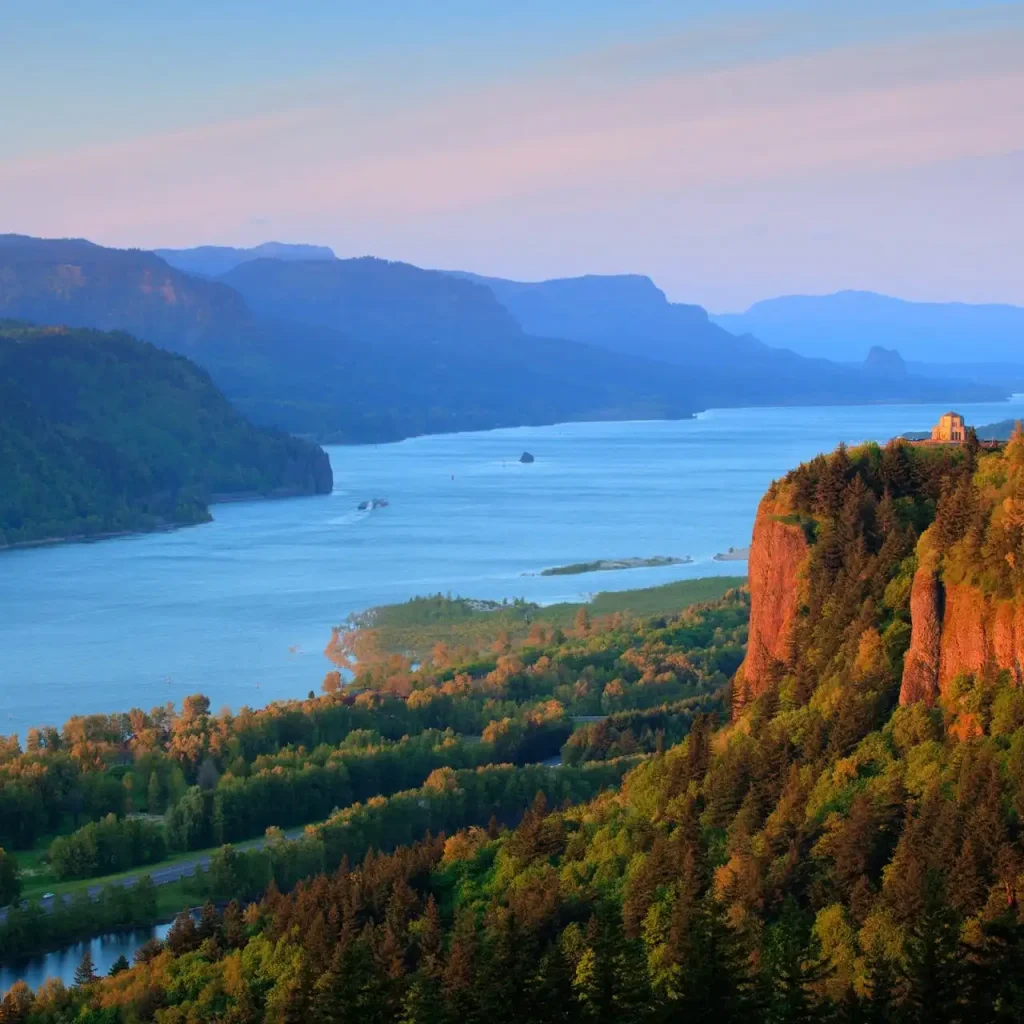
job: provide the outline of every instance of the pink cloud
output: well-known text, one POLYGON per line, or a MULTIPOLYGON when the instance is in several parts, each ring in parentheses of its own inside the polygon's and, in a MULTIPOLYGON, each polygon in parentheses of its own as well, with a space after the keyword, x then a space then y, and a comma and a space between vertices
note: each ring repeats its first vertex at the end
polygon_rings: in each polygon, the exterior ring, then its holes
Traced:
MULTIPOLYGON (((79 234, 116 244, 178 244, 204 240, 249 241, 256 212, 334 241, 324 230, 366 239, 414 240, 416 222, 442 225, 446 216, 463 234, 457 244, 486 250, 496 235, 558 198, 585 194, 596 218, 609 208, 662 208, 649 227, 651 253, 665 247, 659 233, 685 230, 667 211, 687 209, 710 188, 751 193, 792 184, 826 194, 852 175, 892 176, 954 160, 994 158, 1024 146, 1024 32, 1009 30, 1000 33, 932 36, 710 70, 673 70, 652 76, 623 71, 622 54, 593 54, 586 75, 572 73, 501 83, 469 95, 447 96, 384 114, 371 96, 349 93, 336 102, 328 92, 302 109, 0 164, 0 218, 6 229, 41 234, 79 234)), ((693 45, 683 37, 658 43, 659 52, 693 45)), ((434 264, 445 262, 446 242, 439 236, 434 264)), ((602 259, 590 246, 579 254, 602 259)))

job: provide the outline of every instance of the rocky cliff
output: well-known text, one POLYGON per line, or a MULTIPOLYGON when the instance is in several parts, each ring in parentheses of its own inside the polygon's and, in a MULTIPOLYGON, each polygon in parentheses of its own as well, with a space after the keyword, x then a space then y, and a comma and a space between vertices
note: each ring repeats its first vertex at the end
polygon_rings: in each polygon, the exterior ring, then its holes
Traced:
POLYGON ((733 708, 737 711, 768 688, 778 673, 778 665, 787 661, 793 625, 798 611, 802 569, 809 553, 809 546, 802 529, 790 516, 787 505, 774 489, 762 499, 756 516, 749 558, 749 583, 751 594, 751 614, 747 654, 733 684, 733 708))
POLYGON ((978 696, 997 673, 1008 673, 1011 682, 1024 687, 1024 437, 1021 433, 1003 450, 914 447, 899 441, 881 448, 872 444, 815 458, 772 486, 758 509, 750 554, 751 617, 747 655, 733 683, 733 713, 776 686, 788 706, 808 700, 823 686, 829 691, 820 701, 848 701, 851 722, 873 699, 885 704, 899 694, 900 704, 941 701, 967 731, 983 727, 978 696))
POLYGON ((966 583, 944 584, 936 556, 929 554, 915 573, 911 597, 912 640, 906 656, 899 701, 905 705, 922 699, 930 703, 947 695, 954 680, 961 675, 980 675, 987 670, 1008 670, 1018 686, 1024 683, 1024 603, 1011 600, 998 600, 985 595, 978 587, 966 583))

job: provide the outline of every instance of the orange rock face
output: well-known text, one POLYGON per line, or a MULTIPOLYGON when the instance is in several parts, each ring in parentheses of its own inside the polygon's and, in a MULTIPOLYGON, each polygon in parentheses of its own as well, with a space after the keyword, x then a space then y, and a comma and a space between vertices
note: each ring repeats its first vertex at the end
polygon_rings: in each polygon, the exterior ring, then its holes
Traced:
POLYGON ((801 572, 810 550, 801 527, 779 520, 787 512, 770 494, 761 501, 755 522, 749 560, 749 582, 751 593, 751 614, 747 655, 733 683, 734 712, 765 691, 770 684, 774 664, 787 660, 790 635, 799 605, 801 572))
POLYGON ((933 702, 938 692, 939 665, 941 644, 944 594, 937 572, 932 563, 919 566, 913 581, 910 606, 912 629, 911 645, 905 657, 900 697, 901 705, 923 700, 933 702))
POLYGON ((915 575, 911 596, 912 640, 905 662, 900 697, 901 705, 923 700, 930 703, 947 693, 954 679, 961 674, 980 674, 987 666, 1010 671, 1019 686, 1024 680, 1024 603, 1008 601, 994 601, 968 584, 944 585, 932 564, 923 564, 915 575))

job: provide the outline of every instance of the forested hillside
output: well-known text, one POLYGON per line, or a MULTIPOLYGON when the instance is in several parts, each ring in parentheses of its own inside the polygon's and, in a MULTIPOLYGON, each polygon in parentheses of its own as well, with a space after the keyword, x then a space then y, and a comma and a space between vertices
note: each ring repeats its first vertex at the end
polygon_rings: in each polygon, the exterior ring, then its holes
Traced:
POLYGON ((327 493, 333 486, 328 456, 314 445, 271 430, 253 427, 219 392, 206 373, 189 361, 123 334, 0 323, 0 545, 201 522, 209 519, 208 503, 222 497, 327 493))
POLYGON ((14 736, 0 743, 0 848, 0 903, 14 901, 19 889, 27 904, 0 912, 0 959, 18 956, 112 928, 151 921, 198 899, 256 899, 272 877, 280 888, 368 852, 418 840, 427 829, 451 831, 496 820, 513 826, 541 790, 555 802, 587 800, 619 779, 637 759, 683 737, 699 716, 724 709, 723 686, 742 658, 748 609, 745 593, 734 590, 723 599, 665 618, 645 620, 617 613, 591 618, 584 608, 566 628, 539 623, 515 647, 495 622, 492 651, 437 649, 417 667, 401 656, 357 666, 354 684, 341 688, 338 672, 327 673, 321 697, 213 716, 206 697, 190 696, 178 713, 173 707, 70 719, 63 728, 30 729, 23 751, 14 736), (195 882, 155 888, 138 882, 172 858, 241 840, 250 846, 222 849, 195 882), (35 900, 54 889, 69 899, 45 911, 35 900), (129 897, 111 875, 135 870, 129 897), (280 828, 306 830, 300 842, 284 842, 280 828), (113 882, 95 903, 86 894, 113 882), (264 850, 251 848, 270 829, 264 850))
MULTIPOLYGON (((1020 686, 1021 643, 928 693, 900 693, 919 628, 915 581, 923 563, 943 587, 975 587, 990 606, 1020 610, 1024 535, 1024 436, 1017 435, 1004 451, 870 446, 818 458, 771 488, 760 518, 800 538, 781 553, 793 562, 793 616, 761 606, 775 575, 753 580, 751 636, 730 722, 695 716, 685 739, 669 748, 662 739, 615 791, 565 809, 540 795, 518 825, 506 818, 333 866, 285 894, 272 885, 260 903, 177 923, 164 949, 153 947, 131 970, 72 991, 8 997, 25 1020, 50 1020, 58 1010, 112 1015, 93 1019, 463 1021, 1013 1021, 1024 1015, 1024 926, 1020 908, 1024 890, 1024 691, 1020 686)), ((691 663, 685 619, 642 645, 644 670, 626 696, 691 663)), ((457 672, 447 684, 393 681, 382 667, 367 685, 398 686, 429 707, 440 695, 474 687, 457 672)), ((433 775, 421 800, 451 812, 471 798, 458 772, 433 775)), ((362 822, 342 816, 321 841, 356 852, 362 822)), ((563 655, 544 654, 574 675, 577 638, 563 655)), ((617 750, 588 735, 571 745, 598 754, 617 750)), ((764 568, 780 536, 761 529, 753 546, 766 545, 764 568)), ((565 693, 588 692, 585 669, 565 693)))

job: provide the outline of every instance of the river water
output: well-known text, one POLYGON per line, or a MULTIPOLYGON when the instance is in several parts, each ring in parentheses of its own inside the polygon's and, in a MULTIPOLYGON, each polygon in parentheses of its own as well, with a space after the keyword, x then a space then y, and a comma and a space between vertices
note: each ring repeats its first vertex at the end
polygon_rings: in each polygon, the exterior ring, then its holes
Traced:
POLYGON ((22 980, 32 988, 37 988, 49 978, 60 978, 67 986, 73 984, 74 974, 87 948, 91 950, 96 974, 106 975, 116 960, 123 955, 131 962, 134 952, 152 938, 163 939, 171 925, 163 924, 150 928, 99 937, 71 945, 60 951, 40 956, 30 957, 7 964, 0 964, 0 996, 17 981, 22 980))
MULTIPOLYGON (((423 437, 389 445, 331 448, 336 488, 331 496, 216 506, 214 523, 174 532, 0 553, 0 732, 24 734, 29 725, 60 724, 71 714, 147 708, 202 691, 216 708, 252 706, 317 690, 329 665, 322 653, 333 625, 365 607, 437 592, 492 599, 523 597, 542 602, 578 599, 598 590, 631 588, 715 573, 744 573, 745 563, 712 561, 714 553, 748 543, 757 502, 772 478, 840 441, 884 440, 902 431, 927 428, 943 410, 935 405, 714 410, 689 421, 576 424, 423 437), (692 556, 693 564, 556 577, 528 575, 546 567, 605 558, 657 555, 692 556), (359 501, 387 496, 390 507, 359 513, 359 501), (529 466, 517 461, 525 449, 537 457, 529 466)), ((1006 403, 961 408, 969 422, 982 424, 1024 413, 1024 395, 1006 403)))

